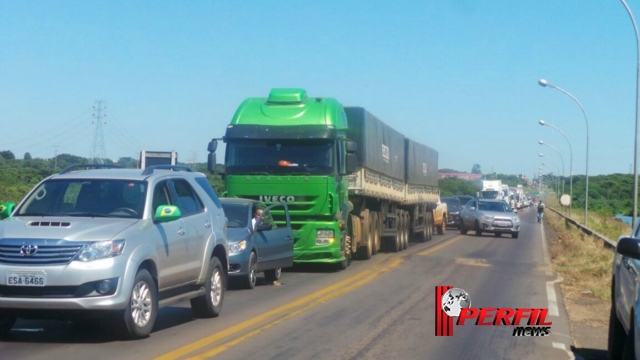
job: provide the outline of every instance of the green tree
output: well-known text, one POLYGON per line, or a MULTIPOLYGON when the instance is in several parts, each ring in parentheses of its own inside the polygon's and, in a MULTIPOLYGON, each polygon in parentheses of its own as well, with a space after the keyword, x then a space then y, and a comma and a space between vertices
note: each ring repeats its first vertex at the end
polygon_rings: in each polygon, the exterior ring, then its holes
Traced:
POLYGON ((476 174, 481 174, 481 166, 477 163, 472 166, 472 168, 471 173, 476 174))
POLYGON ((0 151, 0 157, 4 158, 6 160, 14 160, 15 158, 15 156, 13 152, 9 150, 3 150, 5 151, 0 151))
POLYGON ((26 152, 23 157, 23 160, 28 161, 28 160, 32 160, 32 157, 30 153, 28 152, 26 152))

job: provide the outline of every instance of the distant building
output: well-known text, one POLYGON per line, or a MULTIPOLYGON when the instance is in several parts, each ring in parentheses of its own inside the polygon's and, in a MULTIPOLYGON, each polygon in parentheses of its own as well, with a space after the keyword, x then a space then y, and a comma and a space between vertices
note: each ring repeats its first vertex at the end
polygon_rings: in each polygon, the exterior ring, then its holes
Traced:
POLYGON ((455 173, 445 172, 441 172, 438 174, 440 179, 445 178, 451 177, 466 180, 477 180, 482 178, 484 174, 464 173, 455 173))

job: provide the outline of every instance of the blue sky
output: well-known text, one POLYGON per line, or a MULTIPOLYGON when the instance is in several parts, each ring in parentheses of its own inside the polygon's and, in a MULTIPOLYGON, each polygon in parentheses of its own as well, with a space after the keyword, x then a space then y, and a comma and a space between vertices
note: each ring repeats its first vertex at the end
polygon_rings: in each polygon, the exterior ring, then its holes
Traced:
MULTIPOLYGON (((537 142, 542 139, 561 150, 569 174, 569 150, 565 139, 556 131, 536 124, 541 118, 567 132, 572 143, 574 174, 585 173, 586 127, 581 111, 572 100, 558 91, 536 85, 542 77, 574 94, 584 104, 590 123, 590 174, 628 173, 633 160, 633 139, 635 112, 636 45, 632 25, 620 1, 548 0, 513 0, 349 1, 308 1, 106 1, 0 2, 0 149, 11 149, 20 159, 27 150, 35 157, 52 157, 55 151, 89 157, 93 138, 92 107, 96 100, 106 101, 105 145, 108 158, 133 156, 140 150, 178 150, 182 162, 192 157, 205 162, 207 140, 222 135, 236 108, 245 97, 266 96, 272 87, 304 87, 310 96, 335 97, 345 105, 364 107, 401 132, 440 151, 440 167, 468 171, 478 162, 484 172, 523 173, 532 176, 541 162, 538 153, 542 152, 560 163, 558 154, 537 142)), ((630 7, 640 16, 640 0, 629 0, 630 7)))

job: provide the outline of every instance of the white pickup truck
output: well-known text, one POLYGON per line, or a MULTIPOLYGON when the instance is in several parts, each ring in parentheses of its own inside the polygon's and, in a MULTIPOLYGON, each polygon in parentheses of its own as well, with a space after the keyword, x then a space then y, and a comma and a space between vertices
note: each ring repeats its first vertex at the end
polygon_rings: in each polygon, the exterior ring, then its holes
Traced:
POLYGON ((434 219, 433 223, 434 227, 439 235, 445 234, 446 229, 447 217, 448 211, 447 204, 441 201, 440 197, 438 197, 437 206, 433 211, 433 219, 434 219))

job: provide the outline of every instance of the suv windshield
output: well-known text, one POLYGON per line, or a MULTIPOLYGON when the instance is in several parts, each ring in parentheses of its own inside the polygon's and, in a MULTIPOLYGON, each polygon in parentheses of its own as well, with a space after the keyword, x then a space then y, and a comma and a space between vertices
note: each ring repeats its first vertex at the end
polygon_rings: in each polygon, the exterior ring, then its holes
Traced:
POLYGON ((224 211, 226 217, 228 221, 228 228, 236 228, 247 227, 248 221, 248 213, 249 209, 247 204, 236 204, 222 203, 222 207, 224 211))
POLYGON ((228 142, 226 152, 226 174, 295 174, 318 175, 332 175, 334 159, 333 152, 333 143, 326 140, 310 140, 251 140, 228 142))
POLYGON ((509 206, 505 203, 501 202, 484 202, 480 201, 478 206, 481 211, 507 212, 511 212, 512 211, 509 206))
POLYGON ((146 195, 147 183, 142 181, 93 179, 56 179, 46 181, 38 186, 28 197, 24 203, 16 212, 17 216, 70 216, 103 217, 142 218, 146 195))

